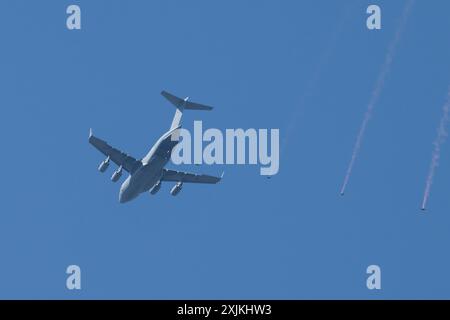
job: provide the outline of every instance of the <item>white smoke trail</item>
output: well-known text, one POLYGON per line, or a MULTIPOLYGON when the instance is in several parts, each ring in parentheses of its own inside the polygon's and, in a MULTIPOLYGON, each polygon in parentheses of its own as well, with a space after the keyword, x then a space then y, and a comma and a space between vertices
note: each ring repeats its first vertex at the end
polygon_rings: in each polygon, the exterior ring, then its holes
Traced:
POLYGON ((443 112, 437 132, 437 136, 433 143, 434 147, 433 151, 425 188, 424 195, 422 203, 422 210, 425 210, 430 193, 431 188, 436 169, 439 165, 440 155, 441 151, 441 147, 446 140, 447 136, 448 136, 447 127, 450 119, 449 115, 450 109, 450 86, 449 88, 447 100, 443 107, 443 112))
POLYGON ((405 27, 412 6, 415 0, 409 0, 405 5, 398 27, 395 33, 394 37, 389 45, 385 59, 378 77, 373 91, 359 131, 356 139, 351 158, 344 180, 340 193, 342 195, 344 194, 352 172, 354 164, 358 155, 367 126, 379 97, 384 86, 385 80, 390 70, 394 55, 398 44, 405 27))

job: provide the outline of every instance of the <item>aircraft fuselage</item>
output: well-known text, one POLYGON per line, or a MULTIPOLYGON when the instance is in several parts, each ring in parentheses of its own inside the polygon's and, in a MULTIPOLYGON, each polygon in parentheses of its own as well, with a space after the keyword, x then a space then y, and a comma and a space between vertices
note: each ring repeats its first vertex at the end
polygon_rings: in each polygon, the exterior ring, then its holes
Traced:
POLYGON ((141 194, 148 191, 160 181, 163 173, 163 169, 170 159, 172 150, 179 141, 172 141, 171 137, 174 131, 173 130, 166 133, 158 140, 145 157, 141 160, 142 164, 135 172, 131 173, 121 186, 119 194, 119 202, 124 203, 132 200, 141 194))

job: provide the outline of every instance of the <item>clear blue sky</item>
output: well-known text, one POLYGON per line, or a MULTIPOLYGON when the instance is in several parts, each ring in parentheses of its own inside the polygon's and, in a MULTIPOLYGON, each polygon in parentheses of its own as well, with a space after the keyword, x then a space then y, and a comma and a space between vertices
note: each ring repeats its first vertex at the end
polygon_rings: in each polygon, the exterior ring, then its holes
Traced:
POLYGON ((55 1, 2 1, 0 5, 0 124, 2 177, 0 211, 0 298, 370 298, 450 298, 450 259, 447 248, 450 241, 450 144, 445 144, 426 215, 419 211, 437 125, 450 81, 449 2, 416 0, 369 127, 344 198, 338 195, 359 126, 405 2, 399 1, 55 1), (189 185, 175 198, 169 195, 171 185, 165 184, 157 196, 143 195, 125 206, 118 203, 119 186, 96 169, 103 157, 88 143, 88 129, 93 127, 97 135, 138 158, 143 156, 170 124, 174 110, 158 93, 163 89, 215 106, 214 112, 185 114, 184 125, 190 129, 194 120, 203 120, 206 127, 225 128, 279 128, 283 140, 293 118, 296 122, 281 156, 280 173, 270 180, 260 176, 258 166, 183 166, 185 170, 215 174, 226 171, 225 179, 217 186, 189 185), (382 7, 382 31, 368 31, 365 24, 367 5, 376 3, 382 7), (70 4, 80 4, 82 11, 82 31, 66 30, 66 7, 70 4), (82 268, 82 291, 67 291, 65 268, 72 263, 82 268), (382 269, 382 291, 369 291, 366 287, 366 266, 377 263, 382 269))

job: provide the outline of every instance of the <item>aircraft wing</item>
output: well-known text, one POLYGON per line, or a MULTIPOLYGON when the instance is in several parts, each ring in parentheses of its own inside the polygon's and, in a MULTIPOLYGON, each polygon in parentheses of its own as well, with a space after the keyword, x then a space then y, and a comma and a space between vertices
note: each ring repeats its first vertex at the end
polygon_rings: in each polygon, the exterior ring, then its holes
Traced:
POLYGON ((134 173, 141 165, 141 162, 132 157, 125 153, 109 145, 104 141, 98 138, 93 135, 91 129, 89 137, 89 143, 93 145, 97 149, 106 156, 107 156, 116 164, 124 169, 130 173, 134 173))
POLYGON ((221 179, 223 177, 218 177, 206 175, 199 175, 191 173, 187 173, 173 170, 163 169, 163 174, 161 180, 162 181, 168 181, 192 183, 198 183, 213 184, 218 183, 221 179))

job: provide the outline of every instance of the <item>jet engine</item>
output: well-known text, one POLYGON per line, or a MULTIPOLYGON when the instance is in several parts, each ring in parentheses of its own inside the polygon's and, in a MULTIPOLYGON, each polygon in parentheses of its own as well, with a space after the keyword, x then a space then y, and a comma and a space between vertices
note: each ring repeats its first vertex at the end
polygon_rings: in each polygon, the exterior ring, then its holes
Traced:
POLYGON ((155 194, 160 190, 161 186, 161 182, 160 181, 155 185, 154 185, 150 191, 150 194, 154 195, 155 194))
POLYGON ((99 171, 103 173, 104 172, 106 171, 109 166, 110 162, 110 158, 108 157, 103 161, 101 162, 98 168, 99 171))
POLYGON ((122 166, 120 166, 113 174, 111 177, 111 181, 113 182, 117 182, 120 178, 122 175, 122 166))
POLYGON ((172 196, 175 196, 181 191, 183 183, 182 182, 178 182, 171 190, 170 192, 172 196))

